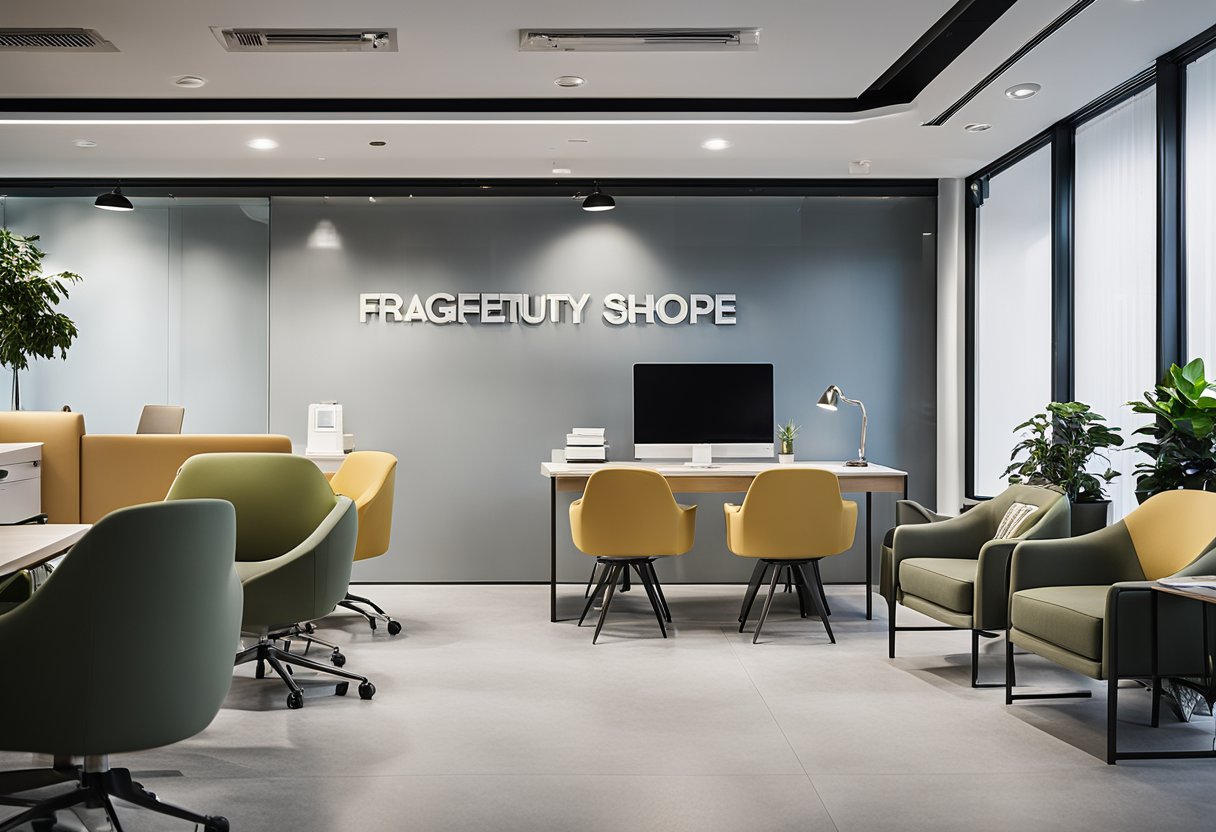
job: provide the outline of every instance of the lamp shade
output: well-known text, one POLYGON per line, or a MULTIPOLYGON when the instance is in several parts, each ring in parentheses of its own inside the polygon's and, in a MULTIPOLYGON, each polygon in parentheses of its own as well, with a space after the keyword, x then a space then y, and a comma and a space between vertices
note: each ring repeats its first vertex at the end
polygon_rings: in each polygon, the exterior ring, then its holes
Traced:
POLYGON ((837 406, 840 393, 840 389, 835 385, 830 385, 824 392, 819 399, 817 403, 818 406, 827 410, 833 411, 837 410, 837 406))
POLYGON ((594 192, 585 198, 582 204, 582 209, 586 211, 604 211, 613 210, 616 206, 614 198, 609 195, 602 193, 597 186, 594 192))
POLYGON ((128 198, 122 194, 120 187, 116 187, 113 191, 99 195, 95 201, 94 206, 103 210, 120 211, 129 211, 134 210, 134 206, 128 198))

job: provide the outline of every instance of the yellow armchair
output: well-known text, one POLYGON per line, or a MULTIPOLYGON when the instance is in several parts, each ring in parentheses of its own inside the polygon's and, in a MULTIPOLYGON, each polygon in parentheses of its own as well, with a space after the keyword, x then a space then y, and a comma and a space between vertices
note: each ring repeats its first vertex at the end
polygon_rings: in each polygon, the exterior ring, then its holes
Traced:
POLYGON ((828 618, 830 611, 823 589, 819 566, 819 559, 848 551, 853 544, 857 520, 857 504, 841 499, 839 481, 831 471, 811 468, 790 468, 764 471, 754 479, 742 505, 724 504, 727 546, 736 556, 758 559, 739 616, 739 631, 743 632, 751 608, 766 573, 772 569, 769 591, 753 640, 755 644, 770 611, 776 586, 783 572, 787 570, 797 590, 801 613, 805 617, 808 612, 808 601, 819 613, 831 642, 836 643, 828 618), (806 565, 812 566, 810 576, 803 570, 806 565))
MULTIPOLYGON (((356 451, 347 455, 339 469, 330 479, 330 485, 335 493, 346 496, 353 500, 358 514, 358 535, 355 554, 355 561, 380 556, 388 551, 390 544, 397 458, 391 454, 377 451, 356 451)), ((377 630, 377 620, 383 620, 390 635, 397 635, 401 630, 401 625, 372 600, 349 593, 339 605, 365 616, 372 631, 377 630), (371 607, 371 613, 363 607, 371 607)))
POLYGON ((665 623, 671 621, 670 611, 653 567, 655 558, 680 556, 692 548, 695 535, 696 506, 678 505, 665 478, 654 470, 611 467, 596 472, 589 478, 583 497, 573 502, 569 509, 572 535, 576 548, 605 565, 600 580, 588 600, 579 621, 580 627, 597 597, 604 593, 604 600, 593 639, 596 644, 612 599, 617 580, 632 567, 642 581, 664 638, 667 634, 665 623))

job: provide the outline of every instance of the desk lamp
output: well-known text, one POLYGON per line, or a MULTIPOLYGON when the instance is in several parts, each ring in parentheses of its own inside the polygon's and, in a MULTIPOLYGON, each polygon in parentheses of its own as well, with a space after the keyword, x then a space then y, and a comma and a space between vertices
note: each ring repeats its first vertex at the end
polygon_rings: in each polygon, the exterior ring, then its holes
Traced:
POLYGON ((867 415, 865 406, 861 401, 847 398, 838 386, 832 384, 826 389, 817 402, 818 406, 830 411, 836 411, 839 401, 858 406, 861 410, 861 433, 859 454, 857 459, 846 461, 845 465, 851 467, 863 467, 869 464, 865 457, 866 432, 867 428, 867 415))

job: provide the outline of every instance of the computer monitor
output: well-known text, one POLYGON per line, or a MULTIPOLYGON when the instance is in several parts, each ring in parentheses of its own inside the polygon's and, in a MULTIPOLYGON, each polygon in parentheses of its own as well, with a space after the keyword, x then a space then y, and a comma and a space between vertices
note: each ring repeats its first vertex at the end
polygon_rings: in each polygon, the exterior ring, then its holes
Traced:
POLYGON ((635 457, 639 459, 691 459, 708 462, 708 456, 744 458, 772 457, 774 453, 774 416, 773 365, 768 363, 644 363, 634 365, 634 431, 635 457))

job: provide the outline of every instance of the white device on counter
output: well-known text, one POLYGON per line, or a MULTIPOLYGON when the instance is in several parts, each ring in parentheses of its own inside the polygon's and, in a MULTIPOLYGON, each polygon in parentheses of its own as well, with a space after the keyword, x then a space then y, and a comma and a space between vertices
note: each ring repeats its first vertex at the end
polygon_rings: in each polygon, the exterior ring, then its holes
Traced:
POLYGON ((354 450, 354 436, 343 432, 343 406, 334 400, 309 405, 307 442, 305 454, 310 455, 339 455, 354 450))

